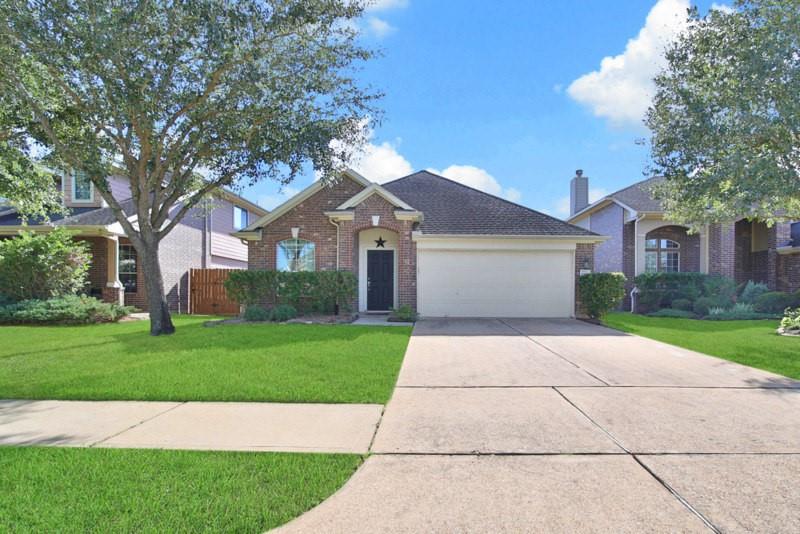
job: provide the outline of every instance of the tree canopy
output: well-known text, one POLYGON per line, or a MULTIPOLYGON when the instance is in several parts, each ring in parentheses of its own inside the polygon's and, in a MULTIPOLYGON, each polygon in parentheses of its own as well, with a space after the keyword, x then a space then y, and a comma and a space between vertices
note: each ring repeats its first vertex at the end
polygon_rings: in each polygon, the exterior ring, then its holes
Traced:
POLYGON ((699 17, 696 11, 691 12, 689 27, 667 51, 668 66, 656 79, 657 92, 645 122, 652 131, 653 171, 666 177, 664 184, 656 191, 670 217, 678 221, 693 224, 731 220, 745 216, 771 222, 800 218, 800 3, 796 0, 736 0, 733 10, 712 10, 707 17, 699 17))
POLYGON ((373 54, 359 45, 353 20, 362 14, 363 2, 350 0, 21 0, 6 0, 0 4, 0 95, 11 111, 0 115, 0 130, 8 138, 34 140, 45 149, 51 167, 86 172, 142 257, 154 334, 171 331, 158 262, 158 244, 196 204, 222 186, 247 185, 266 178, 289 184, 309 163, 326 177, 335 176, 364 135, 364 120, 377 114, 373 104, 379 94, 358 84, 354 69, 373 54), (107 178, 118 168, 130 181, 136 222, 131 221, 109 189, 107 178))

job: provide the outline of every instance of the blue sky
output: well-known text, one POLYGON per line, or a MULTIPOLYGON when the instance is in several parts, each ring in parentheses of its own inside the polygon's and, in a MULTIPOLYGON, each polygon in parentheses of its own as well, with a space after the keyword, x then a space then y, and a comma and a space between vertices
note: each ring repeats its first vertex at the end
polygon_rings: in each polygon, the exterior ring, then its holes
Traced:
MULTIPOLYGON (((648 149, 635 141, 649 135, 640 122, 652 91, 650 79, 663 62, 663 45, 682 27, 689 0, 561 0, 557 1, 378 0, 359 23, 365 44, 382 49, 382 56, 363 66, 362 79, 387 94, 380 104, 386 114, 353 166, 371 180, 382 182, 421 169, 431 169, 462 182, 556 216, 566 216, 569 181, 577 168, 585 169, 594 198, 642 179, 648 160, 648 149)), ((244 196, 271 209, 314 180, 309 173, 282 191, 273 183, 261 183, 244 191, 244 196)), ((702 14, 713 5, 709 2, 697 2, 702 14)))

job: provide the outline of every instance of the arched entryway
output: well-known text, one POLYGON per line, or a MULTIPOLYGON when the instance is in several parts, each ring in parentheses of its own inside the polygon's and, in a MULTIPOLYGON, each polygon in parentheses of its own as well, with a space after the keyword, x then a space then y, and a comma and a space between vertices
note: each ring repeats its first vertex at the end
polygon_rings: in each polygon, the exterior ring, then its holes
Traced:
POLYGON ((379 227, 358 231, 358 247, 359 311, 387 311, 397 307, 398 297, 398 234, 394 231, 379 227))

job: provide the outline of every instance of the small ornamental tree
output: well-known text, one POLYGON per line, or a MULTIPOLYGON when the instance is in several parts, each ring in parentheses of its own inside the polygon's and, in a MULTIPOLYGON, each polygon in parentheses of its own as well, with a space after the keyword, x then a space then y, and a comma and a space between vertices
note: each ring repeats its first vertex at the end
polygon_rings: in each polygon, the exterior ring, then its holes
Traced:
POLYGON ((580 276, 579 283, 580 302, 588 316, 593 319, 600 319, 605 314, 619 306, 625 294, 624 286, 626 279, 622 273, 591 273, 580 276))
POLYGON ((1 118, 0 132, 16 132, 16 139, 33 139, 43 147, 50 167, 85 172, 136 249, 142 264, 153 335, 173 333, 159 261, 159 244, 190 210, 222 186, 248 185, 269 178, 287 184, 310 163, 326 179, 333 179, 363 138, 365 118, 376 116, 373 101, 378 95, 359 86, 352 69, 373 54, 357 45, 357 26, 351 22, 363 13, 362 0, 4 0, 0 6, 0 98, 12 111, 1 118), (106 177, 121 172, 129 181, 134 215, 126 214, 112 194, 106 177))
POLYGON ((0 240, 0 295, 8 300, 17 301, 34 299, 41 300, 75 294, 85 288, 90 261, 90 257, 86 243, 74 241, 69 233, 63 227, 44 234, 35 234, 25 231, 18 238, 0 240))

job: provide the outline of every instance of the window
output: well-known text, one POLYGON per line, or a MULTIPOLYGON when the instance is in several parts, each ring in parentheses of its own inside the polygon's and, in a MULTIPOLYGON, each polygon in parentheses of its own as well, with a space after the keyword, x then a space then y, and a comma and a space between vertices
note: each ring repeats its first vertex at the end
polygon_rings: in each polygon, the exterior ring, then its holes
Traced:
POLYGON ((645 243, 645 272, 680 272, 680 260, 679 243, 668 239, 647 239, 645 243))
POLYGON ((87 174, 82 171, 76 171, 73 173, 72 188, 72 200, 78 202, 89 202, 93 201, 93 185, 87 174))
POLYGON ((309 241, 300 239, 289 239, 277 243, 276 260, 277 270, 294 272, 303 271, 315 271, 315 244, 309 241))
POLYGON ((137 254, 133 245, 127 244, 121 244, 119 247, 119 265, 118 269, 119 279, 123 286, 126 293, 133 293, 137 292, 137 254))
POLYGON ((234 205, 234 220, 233 225, 235 230, 242 230, 248 226, 248 210, 244 209, 234 205))

